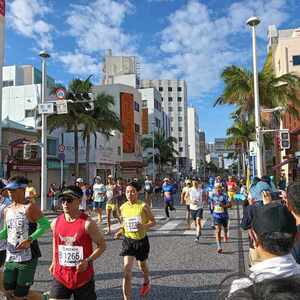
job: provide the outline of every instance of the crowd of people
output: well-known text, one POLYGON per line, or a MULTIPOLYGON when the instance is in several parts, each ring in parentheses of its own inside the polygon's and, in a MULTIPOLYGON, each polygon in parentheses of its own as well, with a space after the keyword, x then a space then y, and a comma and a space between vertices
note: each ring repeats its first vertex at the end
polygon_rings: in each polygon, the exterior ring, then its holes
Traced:
MULTIPOLYGON (((243 200, 243 215, 241 227, 248 232, 250 244, 249 255, 250 277, 235 280, 232 284, 227 299, 270 299, 262 295, 279 292, 290 297, 277 299, 300 299, 295 296, 300 294, 296 287, 300 282, 300 188, 300 184, 289 185, 286 190, 277 189, 272 177, 253 178, 251 186, 247 187, 245 180, 238 180, 230 175, 227 180, 220 177, 209 177, 206 182, 195 176, 178 181, 170 177, 152 179, 147 175, 143 181, 136 178, 126 182, 119 177, 116 181, 110 174, 107 178, 95 177, 91 185, 87 184, 83 178, 76 178, 74 184, 58 187, 51 185, 48 192, 49 208, 58 211, 58 216, 50 223, 37 204, 37 193, 29 180, 21 176, 12 177, 6 182, 0 180, 0 267, 4 270, 0 274, 0 291, 4 292, 7 298, 19 300, 32 299, 68 299, 73 295, 74 299, 96 299, 93 262, 102 255, 106 248, 105 234, 112 234, 115 239, 123 239, 120 254, 123 258, 123 300, 132 300, 132 268, 136 260, 143 276, 143 280, 139 293, 144 298, 151 291, 149 266, 147 262, 150 250, 150 242, 146 233, 157 224, 152 209, 163 203, 167 223, 176 213, 176 201, 186 208, 187 229, 195 229, 195 243, 199 243, 202 233, 204 209, 208 210, 211 222, 210 226, 215 229, 216 251, 220 256, 223 252, 222 242, 228 243, 229 211, 237 201, 243 200), (49 270, 53 278, 50 291, 46 296, 30 290, 41 253, 38 241, 51 227, 53 246, 53 257, 49 270), (119 224, 119 229, 113 232, 112 227, 112 218, 119 224), (107 226, 103 234, 99 226, 104 223, 104 211, 107 226), (97 218, 92 218, 95 212, 97 218)), ((286 188, 281 181, 280 188, 286 188)))

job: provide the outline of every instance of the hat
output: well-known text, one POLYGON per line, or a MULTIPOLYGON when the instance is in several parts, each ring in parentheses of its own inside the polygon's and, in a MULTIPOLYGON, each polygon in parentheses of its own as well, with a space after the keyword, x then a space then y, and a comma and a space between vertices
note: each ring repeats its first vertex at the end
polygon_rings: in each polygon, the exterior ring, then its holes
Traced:
POLYGON ((26 183, 22 183, 17 181, 12 181, 8 183, 4 188, 6 190, 13 190, 22 189, 26 189, 27 185, 26 183))
POLYGON ((83 193, 81 189, 75 186, 69 186, 64 189, 63 189, 61 193, 59 193, 58 198, 68 197, 73 198, 81 198, 83 195, 83 193))
POLYGON ((0 180, 0 190, 4 189, 6 185, 4 184, 2 180, 0 180))
POLYGON ((287 207, 286 207, 279 203, 273 202, 262 207, 258 207, 255 211, 252 226, 255 232, 259 235, 267 233, 279 232, 284 233, 297 233, 296 221, 293 215, 288 211, 287 207))
POLYGON ((83 178, 77 178, 76 181, 78 183, 83 183, 84 182, 83 178))

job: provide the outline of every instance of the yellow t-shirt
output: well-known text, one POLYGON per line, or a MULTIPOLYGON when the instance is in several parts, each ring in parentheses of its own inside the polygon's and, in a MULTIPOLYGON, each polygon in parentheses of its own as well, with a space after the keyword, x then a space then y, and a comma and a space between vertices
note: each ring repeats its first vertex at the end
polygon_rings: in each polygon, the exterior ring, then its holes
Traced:
POLYGON ((145 224, 148 222, 147 216, 146 215, 143 209, 144 209, 145 203, 139 200, 136 203, 132 204, 128 201, 121 206, 120 209, 123 222, 124 230, 124 236, 132 239, 139 240, 143 239, 146 235, 146 230, 138 230, 137 225, 138 223, 145 224))

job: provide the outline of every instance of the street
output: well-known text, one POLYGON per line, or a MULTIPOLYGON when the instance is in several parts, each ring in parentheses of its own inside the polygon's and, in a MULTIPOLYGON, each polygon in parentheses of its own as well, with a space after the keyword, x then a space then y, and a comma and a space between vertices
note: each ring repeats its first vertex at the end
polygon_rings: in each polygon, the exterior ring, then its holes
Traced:
MULTIPOLYGON (((158 225, 149 233, 151 248, 149 262, 151 274, 152 289, 147 299, 173 299, 183 299, 187 300, 194 299, 217 299, 217 292, 218 286, 222 279, 232 273, 238 272, 239 253, 238 249, 236 209, 231 210, 230 233, 230 241, 223 245, 223 254, 217 254, 213 228, 210 228, 210 221, 207 221, 208 211, 204 212, 204 228, 199 244, 194 242, 194 232, 186 229, 186 221, 184 220, 185 210, 182 206, 177 206, 176 215, 168 222, 163 219, 164 215, 163 209, 158 207, 153 209, 158 225)), ((114 241, 110 235, 107 239, 107 248, 103 255, 94 263, 96 290, 99 299, 122 299, 122 259, 119 255, 122 241, 114 241)), ((50 233, 39 240, 43 256, 40 260, 33 289, 46 291, 50 288, 51 279, 48 269, 51 262, 51 252, 52 246, 50 233)), ((138 291, 142 281, 141 275, 136 265, 133 276, 133 299, 140 299, 138 291)), ((118 225, 114 224, 112 228, 116 229, 118 225)))

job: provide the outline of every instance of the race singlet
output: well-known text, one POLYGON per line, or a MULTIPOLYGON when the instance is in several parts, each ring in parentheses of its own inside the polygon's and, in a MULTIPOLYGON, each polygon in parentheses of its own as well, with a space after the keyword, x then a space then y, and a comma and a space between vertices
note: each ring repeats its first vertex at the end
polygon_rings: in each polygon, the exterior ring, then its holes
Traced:
POLYGON ((59 258, 59 263, 61 266, 68 267, 75 267, 79 262, 83 260, 84 257, 83 252, 83 247, 81 246, 70 246, 60 245, 58 246, 59 258))

